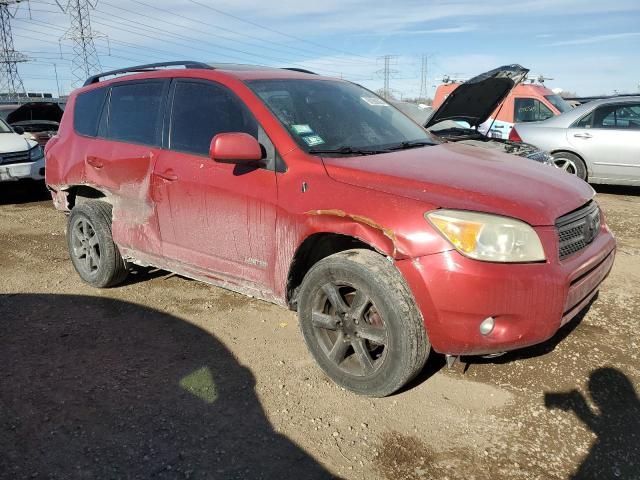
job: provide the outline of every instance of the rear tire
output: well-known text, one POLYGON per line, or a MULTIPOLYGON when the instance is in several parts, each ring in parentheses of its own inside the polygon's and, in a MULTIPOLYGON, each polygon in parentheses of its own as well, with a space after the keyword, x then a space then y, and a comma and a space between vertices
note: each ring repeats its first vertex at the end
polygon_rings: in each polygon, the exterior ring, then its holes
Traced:
POLYGON ((584 161, 576 155, 568 152, 560 152, 553 154, 555 166, 560 169, 569 173, 575 175, 583 180, 587 181, 588 172, 584 161))
POLYGON ((312 267, 303 280, 299 297, 298 312, 301 330, 309 350, 324 372, 337 384, 358 394, 377 397, 390 395, 411 380, 424 367, 430 348, 422 317, 402 276, 392 263, 378 253, 368 250, 355 249, 341 252, 322 259, 312 267))
POLYGON ((124 281, 128 273, 126 264, 112 238, 111 223, 112 219, 111 215, 112 205, 102 201, 91 201, 75 206, 72 210, 68 220, 67 233, 67 240, 69 252, 73 264, 80 277, 87 283, 98 288, 104 288, 116 285, 124 281))

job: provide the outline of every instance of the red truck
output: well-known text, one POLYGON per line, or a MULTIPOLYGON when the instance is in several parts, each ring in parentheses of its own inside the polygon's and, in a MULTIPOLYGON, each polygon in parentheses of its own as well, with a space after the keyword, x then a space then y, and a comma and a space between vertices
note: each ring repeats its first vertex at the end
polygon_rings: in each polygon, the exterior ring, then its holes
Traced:
POLYGON ((154 266, 297 310, 303 337, 320 367, 338 384, 363 395, 385 396, 399 389, 421 370, 431 350, 451 356, 493 354, 546 341, 590 302, 614 263, 615 241, 587 183, 534 162, 513 161, 506 153, 441 142, 381 98, 354 83, 289 69, 172 62, 139 66, 97 75, 70 96, 58 133, 46 146, 46 179, 56 208, 69 214, 67 236, 71 260, 82 279, 95 287, 111 287, 123 281, 131 264, 154 266))

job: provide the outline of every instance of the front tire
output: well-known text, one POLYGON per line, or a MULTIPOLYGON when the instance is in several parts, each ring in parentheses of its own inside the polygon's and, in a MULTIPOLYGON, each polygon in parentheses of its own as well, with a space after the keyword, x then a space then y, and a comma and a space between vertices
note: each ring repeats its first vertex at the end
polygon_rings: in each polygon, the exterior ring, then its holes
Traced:
POLYGON ((93 201, 77 205, 73 208, 69 217, 67 229, 67 240, 69 252, 73 264, 80 277, 87 283, 98 288, 110 287, 121 283, 127 276, 127 269, 118 249, 112 239, 111 226, 111 218, 112 205, 102 201, 93 201))
POLYGON ((568 173, 575 175, 583 180, 587 181, 587 174, 588 174, 586 166, 583 160, 576 155, 568 152, 557 152, 559 153, 553 154, 555 166, 560 169, 568 173))
POLYGON ((372 251, 356 249, 342 252, 326 257, 313 266, 303 280, 300 292, 298 312, 302 334, 311 353, 324 372, 337 384, 358 394, 377 397, 387 396, 399 389, 419 373, 425 364, 430 348, 422 317, 404 280, 394 265, 384 257, 372 251))

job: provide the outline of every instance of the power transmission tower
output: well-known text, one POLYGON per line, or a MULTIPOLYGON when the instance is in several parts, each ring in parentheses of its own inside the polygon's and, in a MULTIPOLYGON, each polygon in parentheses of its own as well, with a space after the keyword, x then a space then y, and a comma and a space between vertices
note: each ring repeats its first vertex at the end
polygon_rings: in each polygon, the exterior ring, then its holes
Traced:
POLYGON ((97 51, 93 40, 99 38, 106 38, 106 36, 92 30, 90 16, 90 10, 94 9, 97 5, 97 0, 68 0, 61 3, 60 0, 55 0, 62 11, 68 14, 70 18, 70 28, 60 39, 60 43, 64 40, 70 40, 73 44, 72 48, 74 53, 71 70, 74 77, 74 86, 80 85, 91 75, 98 73, 102 70, 97 51))
POLYGON ((392 64, 392 61, 396 61, 397 57, 396 55, 385 55, 384 57, 378 57, 384 61, 384 68, 375 72, 383 75, 384 83, 382 94, 383 98, 388 100, 391 98, 390 81, 390 77, 398 71, 390 68, 392 64))
POLYGON ((0 0, 0 96, 7 99, 16 100, 20 95, 25 93, 24 86, 17 69, 17 64, 28 61, 27 57, 19 52, 15 51, 11 26, 11 18, 14 17, 17 10, 17 4, 24 0, 0 0), (15 9, 11 10, 14 5, 16 5, 15 9))
POLYGON ((421 77, 421 82, 419 95, 419 99, 424 101, 427 97, 427 82, 428 62, 428 58, 427 54, 422 56, 421 77))

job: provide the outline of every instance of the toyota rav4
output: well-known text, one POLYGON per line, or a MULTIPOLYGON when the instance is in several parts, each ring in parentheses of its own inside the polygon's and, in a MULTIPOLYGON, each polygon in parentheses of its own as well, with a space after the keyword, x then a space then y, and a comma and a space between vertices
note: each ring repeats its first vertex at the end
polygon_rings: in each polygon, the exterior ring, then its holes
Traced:
POLYGON ((113 287, 124 280, 130 265, 154 266, 297 310, 303 338, 316 362, 338 384, 360 394, 383 396, 398 390, 421 370, 431 350, 451 356, 493 354, 543 342, 590 303, 614 262, 615 241, 587 183, 534 162, 515 161, 507 154, 460 144, 442 143, 381 98, 357 84, 291 69, 171 62, 108 72, 92 77, 70 97, 58 132, 46 147, 46 180, 56 208, 68 213, 67 240, 71 259, 81 279, 96 287, 113 287))

